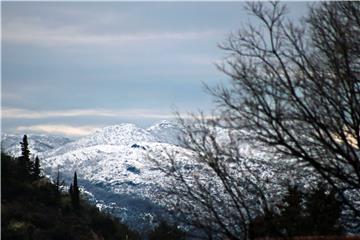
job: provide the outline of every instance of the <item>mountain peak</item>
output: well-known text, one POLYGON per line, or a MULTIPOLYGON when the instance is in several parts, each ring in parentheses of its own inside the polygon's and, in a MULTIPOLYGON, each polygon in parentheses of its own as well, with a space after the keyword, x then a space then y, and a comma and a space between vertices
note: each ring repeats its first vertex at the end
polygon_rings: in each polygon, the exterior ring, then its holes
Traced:
POLYGON ((77 143, 84 146, 88 146, 103 145, 103 144, 110 145, 131 145, 135 143, 142 142, 153 142, 158 140, 152 134, 145 130, 131 123, 124 123, 122 124, 113 125, 102 128, 93 133, 78 140, 77 143))
POLYGON ((97 131, 109 130, 107 129, 112 130, 120 130, 124 128, 138 128, 135 124, 131 123, 119 123, 121 124, 116 124, 108 126, 105 127, 97 131))
POLYGON ((173 121, 164 120, 160 122, 155 124, 147 129, 147 131, 158 138, 160 142, 168 143, 178 145, 180 145, 179 139, 179 135, 182 133, 182 129, 180 125, 177 123, 173 121))

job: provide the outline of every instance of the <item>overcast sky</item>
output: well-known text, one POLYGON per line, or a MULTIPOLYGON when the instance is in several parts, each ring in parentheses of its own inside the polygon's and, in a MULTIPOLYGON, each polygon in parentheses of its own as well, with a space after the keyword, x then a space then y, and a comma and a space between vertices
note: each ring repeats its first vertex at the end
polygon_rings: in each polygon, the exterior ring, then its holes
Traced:
MULTIPOLYGON (((38 132, 78 136, 86 134, 102 126, 130 122, 146 127, 161 120, 171 118, 174 111, 187 112, 199 110, 208 111, 214 107, 211 97, 204 91, 203 83, 213 86, 219 83, 226 83, 227 77, 216 69, 214 64, 223 58, 226 54, 216 46, 225 40, 229 33, 237 30, 252 20, 243 9, 244 3, 240 2, 197 3, 193 2, 128 3, 124 2, 97 3, 73 2, 36 3, 26 2, 2 2, 2 131, 23 133, 38 132)), ((306 13, 306 3, 297 3, 293 2, 288 4, 291 17, 298 18, 306 13)))

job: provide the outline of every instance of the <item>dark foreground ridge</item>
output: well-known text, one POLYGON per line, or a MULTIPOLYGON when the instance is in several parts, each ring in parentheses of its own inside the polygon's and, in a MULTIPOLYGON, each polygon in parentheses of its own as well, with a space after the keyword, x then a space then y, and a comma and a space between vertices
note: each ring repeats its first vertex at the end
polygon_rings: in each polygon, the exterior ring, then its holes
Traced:
POLYGON ((47 178, 41 175, 39 159, 37 158, 33 163, 29 158, 29 153, 26 146, 22 150, 22 156, 18 158, 14 158, 1 152, 1 239, 23 240, 83 240, 118 239, 183 239, 184 234, 176 228, 170 226, 165 223, 160 224, 157 228, 150 232, 144 233, 139 233, 132 230, 126 225, 122 223, 116 218, 107 213, 102 212, 88 201, 80 196, 76 196, 77 187, 76 178, 76 174, 70 191, 63 191, 60 178, 54 184, 47 178))
POLYGON ((113 217, 108 214, 100 212, 96 207, 91 205, 85 199, 80 199, 80 207, 77 209, 73 206, 71 197, 68 193, 59 191, 58 186, 45 177, 29 178, 30 176, 19 175, 20 170, 18 160, 2 153, 1 158, 2 167, 1 171, 2 191, 1 189, 2 199, 1 209, 2 229, 2 239, 35 239, 39 240, 46 239, 132 239, 140 239, 139 235, 113 217))

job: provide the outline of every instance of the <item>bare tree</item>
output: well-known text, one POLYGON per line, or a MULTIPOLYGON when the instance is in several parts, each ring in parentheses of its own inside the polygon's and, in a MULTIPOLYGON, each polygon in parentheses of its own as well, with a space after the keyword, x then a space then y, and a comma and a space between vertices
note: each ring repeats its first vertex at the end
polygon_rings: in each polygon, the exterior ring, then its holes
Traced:
POLYGON ((356 215, 360 217, 360 210, 346 196, 346 190, 359 193, 360 189, 360 46, 360 2, 322 2, 311 7, 309 15, 300 27, 284 20, 285 7, 276 2, 268 9, 264 4, 256 3, 248 5, 249 11, 263 23, 259 28, 251 27, 230 36, 227 42, 220 47, 230 54, 226 63, 218 67, 226 74, 232 78, 232 88, 219 88, 214 93, 231 128, 247 129, 253 132, 253 138, 270 146, 285 159, 296 159, 300 166, 309 166, 318 174, 336 189, 346 203, 356 215))
POLYGON ((321 2, 310 7, 309 15, 300 26, 286 20, 286 7, 277 2, 272 3, 251 3, 246 6, 249 12, 262 23, 256 27, 251 25, 230 36, 220 47, 228 53, 226 61, 218 68, 231 78, 232 85, 211 90, 217 102, 216 118, 210 119, 202 117, 189 121, 181 120, 184 128, 183 144, 189 151, 187 158, 192 160, 190 167, 184 166, 184 160, 173 154, 168 155, 168 162, 154 161, 173 181, 167 190, 168 196, 164 199, 179 215, 182 220, 206 233, 207 238, 249 239, 249 223, 257 214, 265 214, 275 206, 276 194, 282 191, 282 182, 287 181, 300 172, 307 179, 325 181, 334 188, 355 217, 360 217, 360 207, 355 204, 360 196, 360 20, 360 2, 321 2), (265 154, 243 154, 244 143, 265 154), (218 136, 225 132, 226 136, 218 136))
MULTIPOLYGON (((205 117, 195 118, 190 121, 181 120, 184 132, 182 139, 183 147, 189 151, 185 154, 181 153, 167 152, 166 160, 152 158, 153 162, 165 173, 168 180, 164 190, 166 194, 162 201, 171 209, 176 216, 178 222, 182 222, 187 226, 191 226, 194 231, 190 231, 192 237, 208 239, 248 239, 250 231, 249 224, 255 216, 271 211, 273 196, 277 194, 283 186, 273 180, 276 168, 269 170, 270 164, 265 165, 251 158, 251 154, 246 154, 247 148, 244 153, 238 145, 244 145, 238 137, 238 132, 226 131, 217 127, 218 119, 207 120, 205 117)), ((248 144, 249 149, 251 144, 248 144)))

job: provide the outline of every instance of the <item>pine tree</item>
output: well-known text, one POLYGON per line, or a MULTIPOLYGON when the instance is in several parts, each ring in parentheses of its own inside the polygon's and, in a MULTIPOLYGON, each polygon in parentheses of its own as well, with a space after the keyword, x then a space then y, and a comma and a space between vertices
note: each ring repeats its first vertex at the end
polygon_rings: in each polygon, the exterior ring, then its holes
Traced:
POLYGON ((295 186, 288 186, 288 191, 283 199, 283 203, 279 207, 280 213, 279 215, 272 212, 267 212, 263 215, 256 218, 250 223, 250 233, 252 239, 256 238, 273 237, 291 238, 297 236, 310 236, 343 235, 343 229, 339 221, 341 215, 342 207, 341 203, 336 197, 335 191, 320 183, 316 188, 306 192, 302 192, 295 186))
POLYGON ((303 229, 306 235, 342 235, 343 230, 339 222, 340 217, 342 208, 341 203, 336 197, 335 191, 330 189, 323 184, 320 184, 316 189, 306 194, 305 197, 306 201, 305 206, 306 221, 304 221, 303 229))
POLYGON ((21 156, 25 159, 29 161, 30 161, 30 152, 28 146, 27 135, 25 135, 23 136, 23 140, 24 141, 20 142, 21 148, 21 156))
POLYGON ((36 156, 34 165, 32 171, 33 178, 36 180, 41 178, 41 174, 40 163, 38 156, 36 156))
POLYGON ((249 227, 249 239, 264 238, 268 237, 273 238, 277 238, 284 237, 282 232, 279 230, 281 230, 281 226, 279 224, 279 220, 280 216, 276 214, 274 210, 270 209, 265 211, 263 215, 260 215, 255 218, 250 222, 249 227))
POLYGON ((28 145, 27 135, 24 135, 23 138, 22 142, 20 142, 21 148, 21 155, 18 159, 19 168, 20 174, 19 172, 20 178, 26 179, 28 179, 31 177, 31 173, 33 165, 31 161, 30 160, 30 151, 28 145))
MULTIPOLYGON (((63 185, 64 181, 60 182, 60 175, 59 166, 57 172, 56 184, 55 182, 56 192, 59 196, 60 194, 60 190, 61 192, 60 186, 63 185)), ((70 189, 69 190, 70 192, 70 189)))
POLYGON ((303 209, 302 205, 303 199, 303 193, 299 190, 297 186, 293 186, 289 185, 288 188, 288 192, 283 200, 284 204, 281 210, 279 219, 279 223, 280 227, 287 237, 292 237, 302 233, 301 232, 303 216, 303 209))
POLYGON ((75 170, 74 177, 74 203, 75 203, 74 205, 76 209, 78 209, 80 205, 80 194, 77 181, 77 174, 75 170))
POLYGON ((76 170, 74 173, 73 184, 70 185, 69 192, 71 198, 72 204, 74 209, 79 209, 80 207, 80 192, 78 186, 77 179, 77 175, 76 170))
POLYGON ((73 198, 73 186, 71 183, 69 189, 69 194, 71 198, 72 201, 73 198))

